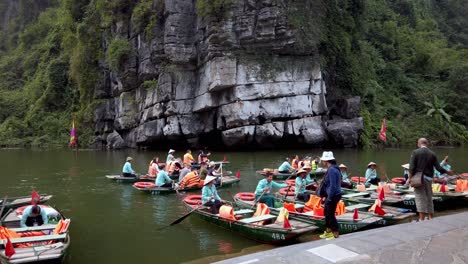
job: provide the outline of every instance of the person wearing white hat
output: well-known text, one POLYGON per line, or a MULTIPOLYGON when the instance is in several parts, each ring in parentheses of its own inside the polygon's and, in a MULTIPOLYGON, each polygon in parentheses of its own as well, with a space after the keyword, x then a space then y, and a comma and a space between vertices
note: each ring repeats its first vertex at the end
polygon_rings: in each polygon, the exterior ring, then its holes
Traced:
POLYGON ((353 186, 352 182, 349 180, 348 175, 348 169, 346 165, 342 164, 340 164, 339 167, 342 178, 341 183, 341 187, 346 188, 350 188, 350 190, 353 186))
POLYGON ((305 202, 309 202, 310 194, 306 192, 306 186, 314 182, 313 180, 307 179, 308 173, 307 169, 302 168, 297 172, 297 176, 295 182, 295 196, 297 200, 305 202))
POLYGON ((137 178, 136 173, 132 168, 131 163, 133 159, 132 157, 127 157, 126 161, 123 167, 122 172, 123 177, 133 177, 137 178))
POLYGON ((322 155, 321 160, 322 164, 327 168, 327 172, 323 179, 321 184, 317 191, 317 195, 322 198, 324 206, 325 223, 326 231, 319 237, 331 240, 339 237, 339 228, 335 213, 337 205, 341 198, 341 174, 332 151, 325 151, 322 155))
POLYGON ((218 194, 216 188, 216 186, 214 185, 216 177, 212 176, 207 176, 205 180, 204 181, 204 186, 202 189, 202 204, 211 207, 211 213, 213 214, 217 214, 219 213, 219 209, 222 205, 220 196, 218 194))
POLYGON ((378 184, 380 181, 379 177, 378 179, 377 169, 376 171, 377 164, 373 162, 371 162, 367 165, 367 169, 365 175, 366 181, 366 185, 375 184, 373 185, 378 185, 378 184))
POLYGON ((171 149, 168 151, 167 159, 166 157, 166 163, 168 163, 172 160, 175 159, 173 155, 175 152, 175 150, 171 149))

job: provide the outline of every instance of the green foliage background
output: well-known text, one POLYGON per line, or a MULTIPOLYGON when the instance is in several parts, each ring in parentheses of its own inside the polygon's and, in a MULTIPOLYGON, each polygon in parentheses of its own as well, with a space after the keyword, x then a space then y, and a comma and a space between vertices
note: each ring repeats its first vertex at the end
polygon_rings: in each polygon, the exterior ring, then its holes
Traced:
MULTIPOLYGON (((468 123, 468 58, 468 11, 466 0, 334 0, 320 1, 294 0, 275 0, 285 3, 290 25, 298 30, 305 46, 318 43, 328 85, 337 96, 360 95, 363 103, 361 114, 365 122, 365 130, 360 140, 364 147, 378 145, 377 136, 382 118, 387 117, 389 145, 412 145, 418 137, 425 136, 439 144, 462 144, 467 141, 468 135, 465 127, 468 123)), ((158 20, 163 18, 164 0, 18 0, 18 12, 0 32, 0 145, 67 145, 73 111, 77 112, 79 140, 82 145, 87 145, 92 139, 93 111, 98 102, 93 98, 95 86, 99 78, 103 61, 115 71, 133 50, 126 36, 109 36, 110 27, 117 21, 130 20, 134 30, 152 39, 158 20), (108 35, 109 47, 103 47, 102 35, 108 35)), ((198 0, 197 9, 200 16, 215 16, 219 19, 226 19, 226 11, 236 0, 198 0)), ((3 0, 0 4, 0 18, 6 14, 7 3, 3 0)), ((149 88, 155 85, 147 82, 149 88)))

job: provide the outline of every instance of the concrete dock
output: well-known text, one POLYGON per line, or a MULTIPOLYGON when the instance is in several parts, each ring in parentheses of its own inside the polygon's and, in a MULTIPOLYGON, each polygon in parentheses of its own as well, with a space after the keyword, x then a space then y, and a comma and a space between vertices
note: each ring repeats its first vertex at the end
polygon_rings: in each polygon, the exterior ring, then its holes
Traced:
POLYGON ((331 263, 357 263, 361 264, 374 263, 390 264, 401 263, 422 263, 426 264, 457 263, 468 263, 468 212, 454 214, 437 217, 430 221, 426 221, 402 224, 339 236, 338 239, 327 241, 323 239, 274 249, 217 262, 219 264, 253 264, 302 263, 326 264, 331 263))

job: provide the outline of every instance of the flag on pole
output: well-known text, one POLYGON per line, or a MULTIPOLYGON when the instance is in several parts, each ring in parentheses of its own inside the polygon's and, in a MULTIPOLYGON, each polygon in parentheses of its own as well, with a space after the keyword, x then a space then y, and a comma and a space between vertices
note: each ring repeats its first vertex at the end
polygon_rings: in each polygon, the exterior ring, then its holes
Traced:
POLYGON ((34 205, 38 204, 40 201, 40 196, 37 192, 33 190, 31 197, 31 204, 34 205))
POLYGON ((379 137, 382 141, 386 142, 387 137, 386 136, 386 130, 387 132, 386 124, 386 120, 387 119, 383 118, 381 128, 379 133, 379 137))
POLYGON ((358 210, 356 207, 354 210, 353 216, 353 220, 358 220, 359 216, 358 214, 358 210))
POLYGON ((71 148, 75 147, 76 143, 76 139, 75 122, 75 113, 73 117, 72 128, 70 134, 70 141, 69 145, 71 148))
POLYGON ((378 198, 381 202, 382 201, 385 199, 384 189, 382 188, 379 194, 378 198))
POLYGON ((227 158, 225 156, 222 162, 227 162, 227 158))
POLYGON ((236 178, 240 179, 240 170, 238 170, 235 176, 236 176, 236 178))
POLYGON ((10 237, 5 238, 7 239, 5 246, 5 255, 9 258, 11 258, 16 252, 9 238, 10 237))

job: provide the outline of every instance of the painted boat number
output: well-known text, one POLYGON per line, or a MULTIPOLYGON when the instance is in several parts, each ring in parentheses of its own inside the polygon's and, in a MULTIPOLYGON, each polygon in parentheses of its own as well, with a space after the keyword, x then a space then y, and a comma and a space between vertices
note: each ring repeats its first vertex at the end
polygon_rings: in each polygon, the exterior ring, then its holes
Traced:
POLYGON ((357 225, 351 224, 340 224, 340 228, 344 230, 352 231, 356 231, 358 229, 357 225))
POLYGON ((278 240, 285 240, 285 238, 284 234, 272 233, 272 238, 278 240))
POLYGON ((405 200, 403 201, 404 205, 415 205, 415 201, 413 200, 405 200))

